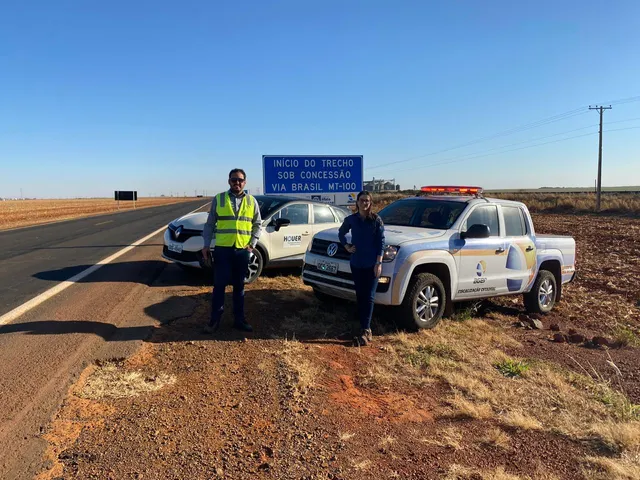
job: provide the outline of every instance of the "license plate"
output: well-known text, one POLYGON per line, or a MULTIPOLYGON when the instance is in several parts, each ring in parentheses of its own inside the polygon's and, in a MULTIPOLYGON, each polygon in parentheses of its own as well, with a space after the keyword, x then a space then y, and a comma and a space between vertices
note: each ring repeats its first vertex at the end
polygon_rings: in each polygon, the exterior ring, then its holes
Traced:
POLYGON ((317 265, 318 270, 324 273, 336 274, 338 271, 338 263, 332 262, 321 261, 317 261, 317 265))
POLYGON ((183 249, 183 245, 182 244, 174 243, 169 243, 168 246, 168 250, 177 253, 182 253, 183 249))

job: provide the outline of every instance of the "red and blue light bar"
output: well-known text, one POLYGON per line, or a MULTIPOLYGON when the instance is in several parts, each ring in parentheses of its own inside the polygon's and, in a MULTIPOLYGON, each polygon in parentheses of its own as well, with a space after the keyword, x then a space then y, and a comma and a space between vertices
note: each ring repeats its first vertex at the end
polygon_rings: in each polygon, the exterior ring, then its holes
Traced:
POLYGON ((483 193, 483 188, 475 186, 424 186, 420 188, 422 192, 431 193, 451 193, 468 194, 477 195, 483 193))

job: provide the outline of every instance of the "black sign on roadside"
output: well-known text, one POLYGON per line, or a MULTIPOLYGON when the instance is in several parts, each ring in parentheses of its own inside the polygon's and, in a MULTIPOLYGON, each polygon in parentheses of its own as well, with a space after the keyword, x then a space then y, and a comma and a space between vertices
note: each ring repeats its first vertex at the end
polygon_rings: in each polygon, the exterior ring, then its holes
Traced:
POLYGON ((122 201, 137 201, 137 191, 115 191, 114 194, 114 199, 117 201, 121 200, 122 201))
POLYGON ((122 201, 133 201, 134 203, 133 204, 135 210, 136 206, 137 196, 137 191, 115 191, 114 194, 114 198, 117 202, 119 210, 119 202, 122 201))

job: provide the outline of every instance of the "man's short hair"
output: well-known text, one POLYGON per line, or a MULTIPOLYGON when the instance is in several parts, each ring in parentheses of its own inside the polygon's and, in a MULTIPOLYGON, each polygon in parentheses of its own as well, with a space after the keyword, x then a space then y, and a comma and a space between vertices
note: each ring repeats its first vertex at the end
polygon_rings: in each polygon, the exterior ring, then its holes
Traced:
POLYGON ((233 168, 229 173, 229 178, 231 178, 234 174, 238 173, 242 173, 245 180, 248 179, 244 170, 239 168, 233 168))

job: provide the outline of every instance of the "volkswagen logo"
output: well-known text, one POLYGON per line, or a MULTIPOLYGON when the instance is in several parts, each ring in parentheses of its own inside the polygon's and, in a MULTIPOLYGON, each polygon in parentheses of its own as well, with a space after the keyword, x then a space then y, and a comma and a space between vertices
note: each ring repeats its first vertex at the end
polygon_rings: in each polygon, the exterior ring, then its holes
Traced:
POLYGON ((175 230, 175 239, 178 240, 182 232, 182 226, 178 226, 175 230))
POLYGON ((327 248, 327 252, 328 256, 332 257, 337 253, 338 249, 338 244, 334 243, 331 243, 327 248))

